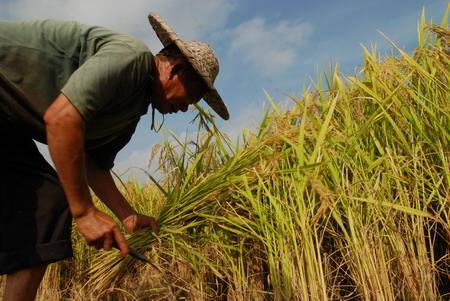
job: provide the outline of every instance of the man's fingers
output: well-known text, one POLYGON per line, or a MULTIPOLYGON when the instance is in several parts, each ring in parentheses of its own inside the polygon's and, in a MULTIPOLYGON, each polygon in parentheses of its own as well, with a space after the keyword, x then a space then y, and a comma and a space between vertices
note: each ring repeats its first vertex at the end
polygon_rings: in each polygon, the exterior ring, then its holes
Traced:
POLYGON ((104 238, 103 245, 103 249, 106 251, 112 250, 111 249, 113 245, 113 234, 111 233, 106 233, 104 238))
POLYGON ((151 217, 145 216, 138 228, 138 229, 142 229, 150 227, 150 228, 156 235, 158 232, 158 223, 155 218, 151 217))
POLYGON ((118 227, 117 226, 113 228, 113 231, 114 239, 123 257, 127 256, 129 252, 129 250, 127 242, 124 236, 118 227))

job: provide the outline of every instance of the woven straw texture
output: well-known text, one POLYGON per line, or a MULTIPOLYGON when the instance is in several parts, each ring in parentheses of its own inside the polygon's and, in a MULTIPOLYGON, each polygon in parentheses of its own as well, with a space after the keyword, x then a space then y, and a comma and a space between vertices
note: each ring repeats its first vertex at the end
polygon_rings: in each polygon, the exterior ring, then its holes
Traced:
POLYGON ((148 17, 151 25, 163 45, 166 46, 175 43, 182 53, 205 82, 210 90, 203 97, 210 107, 221 117, 227 121, 229 118, 229 113, 222 99, 214 86, 214 82, 219 72, 219 63, 216 55, 213 49, 208 44, 198 41, 184 41, 180 40, 174 30, 159 16, 151 12, 148 17))

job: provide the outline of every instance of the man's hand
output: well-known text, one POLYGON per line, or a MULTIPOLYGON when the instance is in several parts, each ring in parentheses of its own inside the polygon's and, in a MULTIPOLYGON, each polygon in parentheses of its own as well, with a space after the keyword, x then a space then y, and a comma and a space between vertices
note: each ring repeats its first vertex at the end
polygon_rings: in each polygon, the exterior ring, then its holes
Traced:
POLYGON ((122 220, 123 225, 129 234, 133 233, 138 230, 146 228, 151 228, 151 230, 155 233, 159 232, 158 231, 158 224, 155 218, 148 216, 140 214, 133 214, 122 220))
POLYGON ((152 217, 139 214, 133 209, 122 194, 118 189, 109 170, 104 170, 98 167, 94 160, 93 160, 88 156, 86 156, 87 170, 87 174, 89 181, 91 187, 99 198, 109 207, 122 222, 127 232, 132 233, 140 229, 147 228, 151 228, 155 234, 158 230, 158 222, 152 217))
POLYGON ((128 255, 129 249, 125 238, 118 226, 111 217, 93 207, 91 207, 83 214, 75 218, 76 223, 79 231, 85 239, 88 245, 94 246, 98 249, 102 248, 108 252, 113 246, 117 246, 124 257, 128 255))

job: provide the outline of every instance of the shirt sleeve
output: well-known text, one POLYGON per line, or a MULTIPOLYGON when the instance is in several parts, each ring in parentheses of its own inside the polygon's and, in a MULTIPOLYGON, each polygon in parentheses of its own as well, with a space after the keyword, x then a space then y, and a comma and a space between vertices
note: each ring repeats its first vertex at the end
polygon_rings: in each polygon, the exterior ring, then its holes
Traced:
POLYGON ((105 45, 95 54, 84 62, 71 76, 61 91, 71 102, 79 112, 86 122, 90 120, 97 112, 107 105, 112 105, 122 99, 121 93, 128 91, 140 83, 136 82, 135 74, 139 74, 141 65, 145 57, 143 53, 137 53, 128 48, 124 45, 117 45, 111 42, 111 45, 105 45))

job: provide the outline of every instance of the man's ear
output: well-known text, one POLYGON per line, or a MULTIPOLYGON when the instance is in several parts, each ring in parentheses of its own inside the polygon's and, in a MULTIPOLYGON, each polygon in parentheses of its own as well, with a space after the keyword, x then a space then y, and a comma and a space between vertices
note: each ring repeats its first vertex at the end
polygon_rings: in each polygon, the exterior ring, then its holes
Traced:
POLYGON ((172 80, 174 76, 175 76, 177 72, 176 67, 177 66, 172 64, 169 68, 171 68, 170 71, 169 80, 172 80))
POLYGON ((171 70, 169 79, 171 80, 173 77, 184 69, 184 63, 182 62, 177 62, 172 65, 171 66, 172 69, 171 70))

